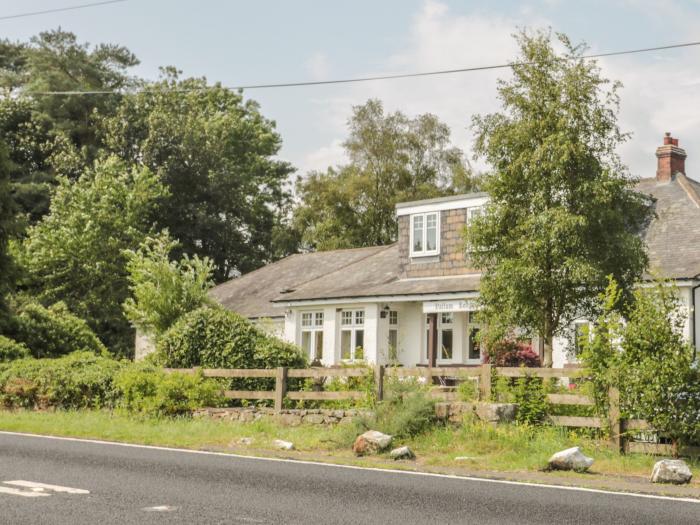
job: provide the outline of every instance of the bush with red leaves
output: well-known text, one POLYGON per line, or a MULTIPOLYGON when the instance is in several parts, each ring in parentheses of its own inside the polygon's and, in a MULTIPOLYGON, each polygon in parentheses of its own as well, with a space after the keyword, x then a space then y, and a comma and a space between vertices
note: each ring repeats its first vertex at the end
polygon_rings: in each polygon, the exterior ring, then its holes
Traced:
POLYGON ((522 366, 529 367, 541 367, 541 361, 539 355, 528 346, 521 342, 510 340, 504 340, 492 344, 489 349, 485 362, 497 367, 518 367, 522 366))

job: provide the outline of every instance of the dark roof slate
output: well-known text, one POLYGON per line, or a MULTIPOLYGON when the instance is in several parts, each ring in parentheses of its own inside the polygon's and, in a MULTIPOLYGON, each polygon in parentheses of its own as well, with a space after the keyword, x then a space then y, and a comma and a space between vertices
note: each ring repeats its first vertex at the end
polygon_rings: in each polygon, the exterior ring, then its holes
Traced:
POLYGON ((651 274, 674 279, 693 278, 700 275, 700 183, 678 173, 672 181, 664 183, 657 182, 655 178, 641 179, 637 186, 638 191, 649 194, 655 199, 655 217, 651 222, 644 235, 648 250, 649 260, 649 269, 651 274))
POLYGON ((387 247, 370 247, 366 248, 295 254, 214 287, 210 292, 210 296, 225 307, 249 318, 278 317, 283 315, 283 311, 270 302, 286 290, 293 290, 306 283, 369 257, 387 247))
MULTIPOLYGON (((210 293, 211 297, 230 309, 250 318, 281 317, 282 311, 275 303, 321 299, 341 299, 383 296, 470 292, 479 290, 480 274, 469 274, 461 276, 412 279, 400 278, 398 244, 388 246, 306 253, 293 255, 215 287, 210 293)), ((655 197, 655 216, 644 233, 649 255, 651 272, 664 277, 676 279, 693 278, 700 275, 700 183, 679 174, 671 182, 660 183, 653 178, 639 180, 637 190, 655 197)))

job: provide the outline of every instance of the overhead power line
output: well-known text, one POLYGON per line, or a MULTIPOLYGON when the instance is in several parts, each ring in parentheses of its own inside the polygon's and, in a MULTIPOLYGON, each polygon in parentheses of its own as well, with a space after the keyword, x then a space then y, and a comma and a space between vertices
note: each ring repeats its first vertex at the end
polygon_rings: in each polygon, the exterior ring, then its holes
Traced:
POLYGON ((39 11, 23 13, 12 15, 0 16, 0 20, 4 20, 21 18, 53 13, 87 8, 123 2, 128 0, 106 0, 104 1, 91 3, 50 9, 39 11))
MULTIPOLYGON (((225 86, 226 89, 235 90, 267 89, 355 83, 444 75, 510 68, 520 65, 527 65, 527 62, 517 62, 512 63, 450 69, 425 72, 419 72, 399 74, 387 74, 383 75, 319 81, 292 82, 265 84, 253 84, 233 86, 225 86)), ((635 54, 689 47, 700 46, 700 41, 682 43, 660 46, 582 55, 581 58, 588 59, 635 54)), ((92 95, 115 94, 124 94, 155 91, 149 87, 132 91, 99 90, 71 91, 44 91, 28 92, 33 95, 92 95)), ((188 92, 203 91, 211 88, 208 86, 200 88, 184 88, 170 90, 174 92, 188 92)))

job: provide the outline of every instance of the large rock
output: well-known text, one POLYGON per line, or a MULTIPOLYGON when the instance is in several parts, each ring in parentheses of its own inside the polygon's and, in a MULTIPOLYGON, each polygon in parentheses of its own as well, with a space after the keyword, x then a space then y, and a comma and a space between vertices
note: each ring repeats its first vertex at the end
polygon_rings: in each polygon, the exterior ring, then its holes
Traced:
POLYGON ((480 420, 491 423, 509 423, 514 421, 515 419, 517 408, 517 404, 507 403, 476 403, 474 409, 476 414, 480 420))
POLYGON ((357 437, 353 446, 353 452, 358 456, 376 453, 386 449, 391 445, 392 436, 384 434, 378 431, 370 430, 357 437))
POLYGON ((273 444, 276 448, 283 450, 288 450, 286 451, 294 450, 294 446, 292 442, 282 440, 278 439, 274 439, 273 444))
POLYGON ((581 452, 580 447, 574 447, 556 453, 550 458, 548 464, 550 469, 559 470, 573 470, 579 472, 587 471, 592 465, 594 461, 593 458, 587 457, 581 452))
POLYGON ((692 474, 689 468, 685 462, 681 460, 666 460, 657 461, 653 468, 651 480, 654 483, 661 483, 684 484, 689 483, 692 478, 692 474))
POLYGON ((407 446, 404 446, 393 449, 390 453, 390 457, 395 460, 414 459, 415 455, 411 449, 407 446))

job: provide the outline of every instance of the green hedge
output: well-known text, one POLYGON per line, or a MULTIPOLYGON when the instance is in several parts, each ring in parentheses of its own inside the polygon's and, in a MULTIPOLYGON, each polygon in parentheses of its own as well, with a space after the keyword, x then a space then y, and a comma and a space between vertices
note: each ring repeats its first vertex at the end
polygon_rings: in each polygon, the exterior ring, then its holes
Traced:
POLYGON ((72 314, 64 303, 60 302, 47 308, 37 303, 31 303, 23 306, 15 319, 16 330, 15 339, 28 347, 33 357, 40 358, 52 358, 78 351, 87 351, 99 354, 107 354, 107 349, 90 328, 85 321, 72 314))
POLYGON ((4 336, 0 335, 0 362, 4 362, 29 357, 30 353, 29 349, 23 344, 4 336))
POLYGON ((68 356, 52 359, 39 359, 27 358, 3 364, 0 368, 0 401, 6 408, 19 408, 44 409, 53 408, 70 409, 114 407, 120 395, 113 385, 114 375, 126 364, 107 357, 98 356, 90 352, 77 352, 68 356))
POLYGON ((167 374, 155 367, 118 360, 88 352, 77 352, 60 358, 38 359, 28 358, 0 364, 0 404, 6 408, 47 409, 67 409, 122 408, 130 412, 159 416, 190 414, 193 409, 208 406, 220 406, 223 400, 217 382, 203 378, 201 375, 167 374))
MULTIPOLYGON (((307 360, 299 348, 265 333, 240 315, 219 307, 203 307, 182 316, 158 341, 158 358, 165 366, 175 368, 189 368, 197 366, 207 368, 272 368, 283 366, 294 368, 303 368, 307 366, 307 360)), ((272 389, 275 379, 234 379, 223 382, 228 389, 272 389)), ((290 388, 294 387, 291 381, 290 388)))
POLYGON ((218 385, 213 381, 205 379, 201 374, 191 375, 176 373, 167 374, 157 367, 137 364, 126 368, 118 373, 115 379, 115 384, 121 395, 120 406, 131 412, 153 415, 165 416, 187 415, 197 408, 222 406, 225 400, 218 385))

